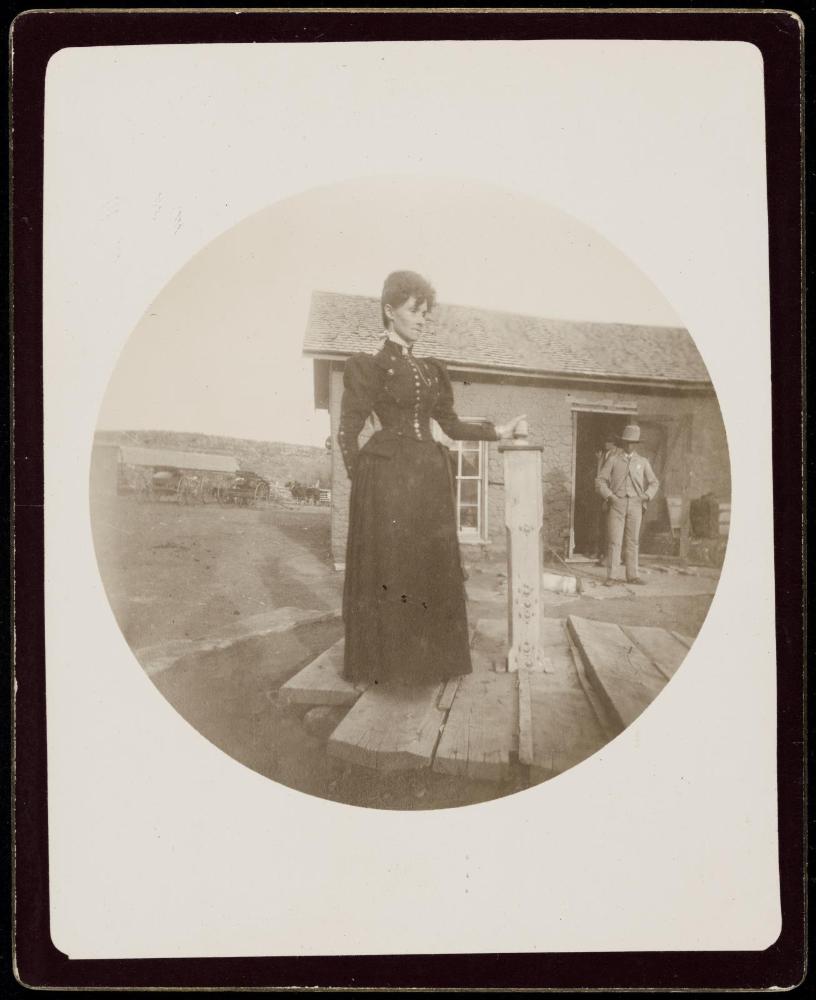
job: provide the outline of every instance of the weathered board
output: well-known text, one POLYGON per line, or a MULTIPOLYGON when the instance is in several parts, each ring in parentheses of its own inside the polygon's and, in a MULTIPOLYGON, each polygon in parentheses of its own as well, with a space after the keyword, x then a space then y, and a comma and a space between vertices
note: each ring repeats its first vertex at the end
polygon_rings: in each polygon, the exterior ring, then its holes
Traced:
POLYGON ((582 688, 576 674, 572 687, 560 680, 554 681, 553 675, 543 672, 519 670, 519 761, 529 767, 532 780, 542 780, 562 772, 589 757, 608 742, 608 738, 582 688))
POLYGON ((500 781, 507 777, 518 749, 518 724, 517 681, 515 673, 475 672, 461 678, 439 741, 433 766, 435 771, 481 780, 500 781))
POLYGON ((561 647, 565 645, 566 641, 566 636, 564 630, 565 626, 564 619, 547 617, 542 617, 540 628, 540 642, 542 647, 556 646, 561 647))
POLYGON ((284 704, 333 705, 352 705, 365 689, 365 685, 351 683, 342 677, 343 658, 345 640, 342 638, 286 682, 279 690, 279 701, 284 704))
POLYGON ((543 780, 565 770, 589 756, 606 743, 609 737, 582 685, 564 619, 543 618, 541 625, 541 645, 545 666, 543 671, 526 670, 519 675, 519 760, 530 767, 533 779, 543 780))
POLYGON ((672 678, 687 654, 689 649, 684 645, 669 632, 659 627, 635 626, 624 626, 623 630, 640 648, 652 661, 658 669, 668 680, 672 678))
POLYGON ((460 681, 460 677, 455 677, 446 682, 438 700, 438 708, 446 713, 450 708, 453 702, 460 681))
POLYGON ((583 658, 568 630, 570 646, 576 671, 583 693, 592 707, 599 723, 606 734, 608 740, 620 734, 623 728, 617 716, 610 708, 607 702, 593 685, 588 675, 583 658))
POLYGON ((439 683, 429 685, 403 687, 382 685, 369 688, 357 701, 329 738, 328 753, 350 762, 385 771, 412 770, 428 767, 433 757, 445 711, 438 706, 445 686, 439 683))
POLYGON ((692 640, 685 636, 675 631, 671 631, 671 635, 681 643, 687 647, 687 649, 690 649, 692 644, 692 640))
POLYGON ((569 678, 569 684, 575 683, 575 671, 564 619, 542 617, 540 633, 541 637, 540 646, 542 657, 540 669, 544 672, 551 674, 555 677, 569 678))
POLYGON ((476 648, 471 651, 471 662, 473 673, 486 674, 484 673, 506 672, 506 662, 497 658, 489 653, 480 649, 476 648))
POLYGON ((484 670, 505 671, 507 667, 508 641, 508 623, 506 618, 481 618, 476 622, 475 631, 471 641, 474 670, 484 670))
POLYGON ((665 687, 666 679, 617 624, 584 619, 577 616, 568 616, 568 626, 583 658, 591 682, 623 727, 630 725, 665 687))

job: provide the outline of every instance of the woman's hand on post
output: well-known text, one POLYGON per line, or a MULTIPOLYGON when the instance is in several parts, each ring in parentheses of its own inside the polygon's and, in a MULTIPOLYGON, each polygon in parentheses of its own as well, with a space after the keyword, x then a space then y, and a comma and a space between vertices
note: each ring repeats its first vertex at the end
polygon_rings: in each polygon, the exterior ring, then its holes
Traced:
POLYGON ((526 415, 522 414, 503 424, 498 424, 494 426, 499 439, 507 439, 513 437, 518 425, 523 422, 525 426, 521 429, 526 431, 526 415))

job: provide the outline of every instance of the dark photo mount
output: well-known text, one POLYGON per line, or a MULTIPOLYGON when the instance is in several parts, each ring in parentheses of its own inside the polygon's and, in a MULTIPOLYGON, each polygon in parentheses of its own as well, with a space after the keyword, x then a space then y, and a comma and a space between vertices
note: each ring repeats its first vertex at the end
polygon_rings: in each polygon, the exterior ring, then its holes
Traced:
POLYGON ((802 24, 788 11, 691 11, 614 12, 599 10, 484 13, 479 11, 391 13, 377 10, 233 12, 203 9, 198 11, 25 11, 12 26, 12 255, 14 624, 16 693, 14 699, 15 766, 13 778, 13 955, 15 976, 28 987, 43 988, 354 988, 752 990, 793 987, 805 973, 805 869, 802 466, 803 233, 802 24), (763 56, 765 81, 771 318, 778 740, 777 766, 782 934, 770 948, 759 952, 565 953, 104 960, 70 960, 53 946, 49 930, 46 727, 45 700, 42 361, 42 223, 44 79, 49 57, 66 46, 218 43, 494 39, 660 39, 742 41, 755 45, 763 56))

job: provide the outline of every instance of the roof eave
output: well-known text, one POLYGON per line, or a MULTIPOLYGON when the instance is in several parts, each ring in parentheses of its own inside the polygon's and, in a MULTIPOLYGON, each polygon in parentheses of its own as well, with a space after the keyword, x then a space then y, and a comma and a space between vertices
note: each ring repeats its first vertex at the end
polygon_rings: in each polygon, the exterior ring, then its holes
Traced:
MULTIPOLYGON (((453 362, 445 362, 449 370, 465 373, 476 373, 527 378, 538 378, 558 381, 579 382, 593 381, 620 385, 669 388, 700 389, 713 389, 710 379, 691 379, 663 378, 615 373, 570 371, 494 365, 465 364, 453 362)), ((303 352, 305 356, 315 360, 343 361, 352 356, 350 352, 342 351, 330 352, 304 348, 303 352)))

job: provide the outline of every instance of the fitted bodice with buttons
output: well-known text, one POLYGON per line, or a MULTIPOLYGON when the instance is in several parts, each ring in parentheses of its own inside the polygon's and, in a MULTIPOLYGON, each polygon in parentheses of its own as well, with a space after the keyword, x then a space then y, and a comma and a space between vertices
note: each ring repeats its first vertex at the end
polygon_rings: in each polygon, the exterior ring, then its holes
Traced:
POLYGON ((435 419, 450 438, 464 440, 496 440, 494 424, 486 421, 466 422, 459 420, 453 408, 453 392, 445 366, 434 358, 415 358, 411 352, 404 352, 393 342, 387 341, 378 355, 355 354, 346 364, 338 441, 347 471, 351 475, 359 451, 357 439, 368 416, 374 412, 383 427, 364 448, 387 458, 394 455, 398 443, 408 441, 434 443, 430 420, 435 419))
POLYGON ((380 397, 375 399, 373 408, 383 428, 394 431, 398 436, 405 436, 420 440, 432 440, 430 421, 440 393, 438 372, 434 366, 409 354, 397 356, 386 370, 380 397))

